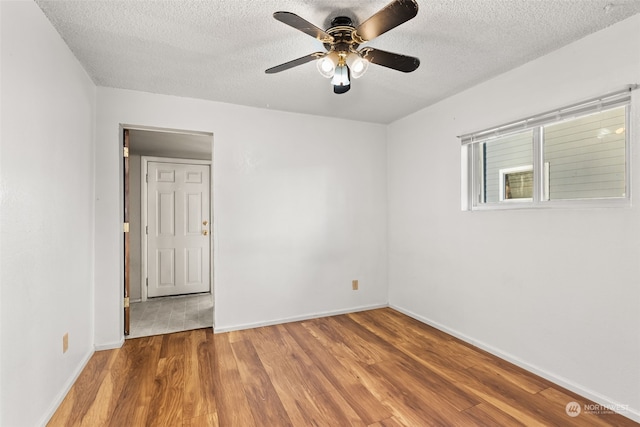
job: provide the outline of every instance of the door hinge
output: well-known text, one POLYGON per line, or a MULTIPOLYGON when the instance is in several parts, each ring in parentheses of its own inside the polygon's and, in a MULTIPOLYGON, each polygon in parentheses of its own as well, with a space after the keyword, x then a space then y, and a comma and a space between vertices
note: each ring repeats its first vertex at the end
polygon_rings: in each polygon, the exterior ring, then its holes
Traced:
POLYGON ((130 299, 129 297, 125 297, 124 300, 124 308, 129 308, 130 306, 130 299))
POLYGON ((149 183, 148 182, 148 177, 149 177, 147 173, 145 176, 145 182, 149 183))
POLYGON ((148 226, 145 226, 145 234, 148 234, 148 226))
POLYGON ((146 287, 148 287, 148 278, 146 278, 146 287))
POLYGON ((128 158, 129 156, 129 147, 123 147, 123 156, 124 158, 128 158))
POLYGON ((128 233, 130 227, 128 222, 124 222, 126 223, 123 223, 123 232, 128 233))

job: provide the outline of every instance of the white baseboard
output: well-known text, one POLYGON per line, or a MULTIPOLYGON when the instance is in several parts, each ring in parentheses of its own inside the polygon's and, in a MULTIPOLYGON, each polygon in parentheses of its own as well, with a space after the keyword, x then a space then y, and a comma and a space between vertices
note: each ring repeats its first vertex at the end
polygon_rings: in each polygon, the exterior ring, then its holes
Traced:
POLYGON ((388 304, 378 304, 366 306, 361 306, 345 309, 332 311, 320 312, 312 314, 276 319, 267 321, 244 324, 219 327, 214 327, 214 333, 221 333, 233 331, 249 329, 299 321, 344 314, 375 309, 388 307, 388 304))
POLYGON ((95 345, 95 351, 101 351, 106 350, 117 349, 122 347, 125 341, 124 335, 119 341, 108 343, 95 345))
MULTIPOLYGON (((429 319, 397 306, 390 304, 389 307, 406 315, 468 343, 535 374, 607 408, 623 408, 627 406, 591 390, 585 388, 567 379, 530 364, 519 358, 484 343, 429 319)), ((640 413, 637 409, 628 408, 623 412, 618 414, 640 423, 640 413)))
POLYGON ((43 427, 47 425, 66 396, 71 388, 78 378, 95 352, 98 351, 121 348, 124 343, 124 337, 122 337, 120 341, 104 344, 94 346, 94 350, 87 353, 68 381, 65 384, 63 388, 51 406, 38 425, 43 427))
POLYGON ((83 358, 71 377, 67 381, 62 389, 48 410, 38 424, 40 426, 45 427, 51 419, 55 413, 58 408, 61 404, 73 385, 76 381, 86 366, 93 355, 95 351, 89 351, 83 358))

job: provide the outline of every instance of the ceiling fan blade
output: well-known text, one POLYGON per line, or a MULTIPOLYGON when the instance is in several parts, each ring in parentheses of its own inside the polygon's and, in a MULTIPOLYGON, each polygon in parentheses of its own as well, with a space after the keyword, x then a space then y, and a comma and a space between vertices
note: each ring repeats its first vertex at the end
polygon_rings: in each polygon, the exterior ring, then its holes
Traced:
POLYGON ((404 55, 367 47, 360 50, 359 52, 362 57, 372 63, 403 72, 407 73, 415 70, 420 66, 420 61, 418 58, 404 55))
POLYGON ((293 13, 280 11, 273 14, 275 19, 317 39, 324 43, 328 43, 334 40, 334 38, 323 30, 315 26, 299 16, 293 13))
POLYGON ((354 40, 360 44, 369 41, 411 19, 417 15, 418 9, 418 4, 416 0, 394 0, 357 27, 353 35, 354 40))
POLYGON ((320 52, 316 52, 293 60, 265 70, 265 73, 270 74, 274 74, 306 63, 314 60, 319 59, 326 55, 326 53, 320 52))

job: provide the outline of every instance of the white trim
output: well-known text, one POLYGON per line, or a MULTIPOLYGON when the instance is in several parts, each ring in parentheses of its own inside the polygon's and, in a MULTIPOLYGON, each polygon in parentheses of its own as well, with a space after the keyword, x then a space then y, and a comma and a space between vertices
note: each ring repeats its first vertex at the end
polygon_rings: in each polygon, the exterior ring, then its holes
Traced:
POLYGON ((160 157, 150 156, 141 156, 141 159, 145 159, 148 162, 167 163, 190 164, 198 164, 211 165, 212 161, 210 160, 202 160, 179 158, 160 157))
POLYGON ((95 351, 100 351, 118 349, 122 347, 124 345, 125 339, 124 334, 119 341, 112 342, 98 345, 94 345, 95 351))
POLYGON ((181 134, 198 136, 202 136, 213 137, 213 132, 200 131, 186 130, 148 126, 131 125, 127 124, 121 124, 122 129, 136 130, 156 132, 162 133, 181 134))
POLYGON ((44 427, 47 425, 65 398, 80 375, 83 371, 96 351, 89 351, 83 358, 80 363, 73 372, 72 376, 67 380, 62 388, 37 425, 44 427))
MULTIPOLYGON (((533 198, 521 199, 504 199, 504 174, 515 171, 526 166, 499 169, 499 202, 481 202, 484 198, 483 170, 480 164, 483 160, 480 146, 488 141, 486 140, 463 144, 461 152, 466 153, 468 157, 466 179, 461 186, 461 191, 466 191, 469 204, 462 203, 463 210, 471 211, 513 209, 586 208, 599 208, 628 207, 632 206, 631 193, 631 143, 631 111, 634 107, 630 97, 616 106, 609 106, 602 111, 606 111, 616 108, 624 108, 626 129, 625 136, 625 194, 621 197, 608 197, 577 199, 565 199, 549 200, 550 194, 550 167, 549 162, 544 162, 544 135, 540 130, 545 125, 537 125, 531 128, 533 132, 533 141, 534 161, 533 165, 534 181, 533 198)), ((580 110, 580 115, 571 118, 565 117, 555 122, 546 123, 546 125, 600 113, 601 111, 587 111, 580 110)))
POLYGON ((505 202, 487 203, 475 206, 469 211, 482 211, 520 209, 570 209, 603 208, 611 208, 632 207, 631 201, 627 198, 599 198, 597 199, 580 199, 558 200, 550 200, 543 203, 524 202, 516 203, 505 202))
MULTIPOLYGON (((146 231, 147 227, 147 190, 148 158, 147 156, 141 156, 140 179, 140 217, 140 276, 141 274, 140 281, 140 298, 141 302, 147 301, 147 288, 146 284, 147 272, 147 235, 146 231)), ((131 332, 129 328, 129 333, 131 332)))
POLYGON ((550 198, 550 162, 543 162, 543 177, 542 190, 541 201, 548 202, 550 198))
POLYGON ((294 322, 312 319, 332 316, 359 312, 389 307, 389 305, 385 303, 386 304, 377 304, 364 306, 360 306, 351 308, 338 310, 314 313, 314 314, 296 316, 271 320, 262 322, 258 322, 243 324, 226 326, 214 328, 214 333, 220 333, 243 330, 294 322))
MULTIPOLYGON (((631 204, 632 184, 631 176, 632 172, 632 157, 631 147, 633 139, 631 137, 633 132, 631 124, 632 124, 632 109, 638 109, 637 99, 639 94, 635 93, 636 102, 632 103, 631 100, 625 109, 625 125, 626 129, 625 134, 625 144, 626 168, 625 179, 626 191, 625 198, 629 201, 629 205, 631 204)), ((637 123, 635 123, 636 130, 638 127, 637 123)))
MULTIPOLYGON (((215 230, 217 230, 213 208, 213 182, 214 136, 213 132, 196 131, 148 126, 133 125, 120 122, 117 135, 119 155, 122 159, 123 149, 124 130, 127 129, 151 131, 207 136, 211 138, 211 152, 210 189, 211 224, 212 228, 210 235, 211 247, 210 292, 212 296, 213 304, 213 312, 212 317, 215 325, 215 303, 214 262, 214 250, 216 241, 215 230)), ((119 216, 120 220, 118 224, 119 242, 119 270, 120 268, 118 286, 119 298, 118 313, 120 333, 120 343, 116 348, 110 344, 101 345, 101 349, 120 348, 125 341, 124 328, 124 318, 123 314, 124 304, 124 240, 121 226, 123 221, 123 165, 120 160, 119 165, 119 216)))
MULTIPOLYGON (((627 406, 573 382, 566 378, 547 371, 529 363, 519 358, 487 344, 472 338, 456 330, 447 327, 437 322, 422 316, 416 314, 409 310, 390 304, 389 307, 461 340, 524 369, 529 372, 546 379, 558 385, 574 392, 585 398, 604 406, 622 407, 627 406)), ((619 413, 620 415, 640 423, 640 412, 629 408, 625 413, 619 413)))

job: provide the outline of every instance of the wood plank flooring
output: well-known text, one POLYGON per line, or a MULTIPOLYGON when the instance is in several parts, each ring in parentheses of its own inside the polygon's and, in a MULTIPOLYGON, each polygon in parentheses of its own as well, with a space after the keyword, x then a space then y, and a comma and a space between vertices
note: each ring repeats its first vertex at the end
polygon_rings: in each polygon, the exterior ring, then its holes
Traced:
POLYGON ((586 410, 575 417, 567 416, 566 405, 574 400, 583 408, 592 402, 389 308, 214 335, 210 329, 205 329, 127 340, 121 349, 96 352, 51 420, 48 426, 181 426, 186 427, 209 426, 369 426, 384 427, 409 426, 640 426, 619 414, 596 414, 586 410))

